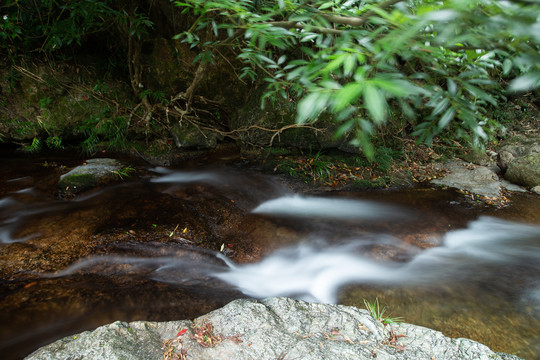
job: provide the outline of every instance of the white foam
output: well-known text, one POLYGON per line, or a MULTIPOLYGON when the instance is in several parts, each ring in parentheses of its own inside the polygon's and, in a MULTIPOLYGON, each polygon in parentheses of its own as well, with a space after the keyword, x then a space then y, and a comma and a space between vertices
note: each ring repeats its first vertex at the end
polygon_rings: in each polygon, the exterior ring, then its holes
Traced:
POLYGON ((313 218, 342 219, 346 220, 351 219, 390 219, 400 218, 409 215, 406 211, 397 207, 368 201, 337 198, 316 197, 312 196, 305 197, 296 195, 291 196, 285 196, 264 202, 251 211, 252 213, 303 218, 313 218))
POLYGON ((282 250, 268 256, 258 263, 243 265, 235 265, 228 270, 214 275, 220 279, 235 286, 246 294, 254 297, 289 296, 304 298, 327 303, 336 303, 339 288, 348 283, 379 284, 431 284, 450 279, 464 279, 482 272, 480 266, 501 267, 502 272, 509 262, 516 264, 528 264, 535 273, 540 273, 540 227, 515 223, 486 217, 482 217, 470 224, 469 228, 448 233, 442 246, 422 251, 408 263, 384 262, 376 262, 365 257, 355 251, 354 241, 348 245, 320 247, 304 244, 282 250))
POLYGON ((336 296, 338 288, 352 281, 373 282, 382 283, 399 275, 397 267, 381 264, 371 260, 351 254, 349 246, 339 247, 332 249, 319 250, 306 244, 302 244, 297 247, 287 249, 274 254, 264 259, 259 263, 237 266, 224 273, 214 274, 217 278, 234 285, 247 295, 261 298, 273 296, 294 296, 314 301, 330 303, 336 302, 336 296))
POLYGON ((155 171, 165 175, 152 179, 151 182, 158 183, 193 183, 200 182, 213 183, 217 183, 221 180, 221 176, 219 174, 211 172, 201 172, 179 171, 173 171, 161 168, 155 170, 155 171))

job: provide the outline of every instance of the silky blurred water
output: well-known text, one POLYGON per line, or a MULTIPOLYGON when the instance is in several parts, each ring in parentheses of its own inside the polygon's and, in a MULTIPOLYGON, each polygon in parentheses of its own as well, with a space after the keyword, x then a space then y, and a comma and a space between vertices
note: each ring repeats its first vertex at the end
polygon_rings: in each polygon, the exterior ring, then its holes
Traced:
MULTIPOLYGON (((0 163, 0 273, 0 351, 13 360, 56 338, 116 320, 171 320, 198 316, 239 297, 289 296, 310 301, 364 306, 364 300, 379 300, 391 314, 413 323, 434 328, 450 336, 473 338, 496 350, 517 354, 527 359, 538 359, 540 332, 540 203, 534 195, 516 195, 508 208, 498 209, 473 204, 457 192, 426 188, 390 191, 299 193, 280 180, 248 168, 233 167, 176 169, 144 167, 146 176, 107 186, 67 201, 54 198, 54 184, 61 171, 43 164, 51 158, 10 156, 0 163)), ((74 166, 79 161, 68 156, 53 160, 74 166)))

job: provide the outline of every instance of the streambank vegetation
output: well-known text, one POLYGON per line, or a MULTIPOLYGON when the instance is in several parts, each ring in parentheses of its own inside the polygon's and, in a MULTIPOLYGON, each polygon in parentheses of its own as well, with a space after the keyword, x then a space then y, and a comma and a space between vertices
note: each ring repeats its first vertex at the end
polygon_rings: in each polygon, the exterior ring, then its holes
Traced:
POLYGON ((243 149, 282 149, 300 151, 304 158, 293 167, 284 162, 277 169, 305 168, 330 183, 337 181, 323 155, 338 149, 359 158, 360 165, 386 171, 390 160, 418 163, 419 158, 429 161, 446 154, 482 152, 516 132, 537 131, 540 77, 540 5, 533 1, 392 0, 382 1, 313 0, 244 1, 95 0, 91 1, 21 0, 0 5, 0 55, 6 65, 1 68, 0 109, 0 139, 29 151, 73 146, 89 154, 102 150, 127 150, 151 157, 193 149, 206 150, 233 143, 243 149))

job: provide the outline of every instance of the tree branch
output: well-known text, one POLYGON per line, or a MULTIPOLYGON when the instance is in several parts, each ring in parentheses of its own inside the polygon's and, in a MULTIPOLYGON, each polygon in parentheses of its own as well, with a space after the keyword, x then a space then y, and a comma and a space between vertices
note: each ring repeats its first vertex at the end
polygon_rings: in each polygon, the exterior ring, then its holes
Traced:
MULTIPOLYGON (((317 15, 322 17, 330 23, 348 25, 356 27, 362 26, 368 22, 370 17, 376 14, 373 10, 366 11, 366 13, 359 17, 351 17, 336 15, 328 13, 318 13, 317 15)), ((296 28, 297 29, 303 29, 315 32, 327 34, 338 35, 342 34, 343 30, 329 28, 318 26, 314 26, 295 21, 276 21, 272 22, 268 22, 267 24, 288 29, 296 28)), ((377 8, 385 9, 395 4, 404 1, 402 0, 388 0, 379 4, 377 8)))
POLYGON ((316 32, 328 34, 339 35, 344 31, 340 30, 334 29, 317 26, 306 25, 299 22, 293 21, 277 21, 275 22, 270 22, 266 23, 273 26, 280 27, 288 29, 294 28, 299 29, 304 29, 316 32))
MULTIPOLYGON (((356 27, 364 25, 368 21, 370 17, 376 14, 373 10, 366 11, 366 13, 359 17, 348 17, 344 16, 322 13, 319 15, 331 23, 337 23, 347 25, 356 26, 356 27)), ((388 0, 376 5, 380 9, 385 9, 398 3, 404 0, 388 0)))
POLYGON ((185 93, 185 98, 187 102, 186 109, 189 109, 193 96, 195 90, 202 78, 205 72, 207 66, 207 62, 202 59, 201 59, 197 68, 195 72, 194 77, 189 87, 188 88, 185 93))

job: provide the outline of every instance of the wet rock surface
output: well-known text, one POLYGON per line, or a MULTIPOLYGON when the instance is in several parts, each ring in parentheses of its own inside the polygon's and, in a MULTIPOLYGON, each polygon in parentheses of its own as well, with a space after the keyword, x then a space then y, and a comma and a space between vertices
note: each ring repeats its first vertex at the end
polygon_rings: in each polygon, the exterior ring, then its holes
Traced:
POLYGON ((493 352, 487 347, 471 340, 446 338, 442 333, 422 327, 409 324, 385 325, 375 319, 365 310, 347 306, 316 304, 284 298, 270 298, 261 301, 247 300, 236 300, 221 308, 191 321, 113 323, 95 330, 67 337, 40 349, 25 359, 30 360, 40 360, 78 358, 92 360, 130 359, 141 360, 182 358, 187 359, 319 359, 396 359, 409 360, 432 359, 519 360, 516 356, 493 352))
POLYGON ((100 185, 104 185, 122 177, 121 170, 126 167, 123 163, 115 159, 105 158, 95 158, 86 160, 82 165, 76 167, 60 177, 57 187, 57 197, 62 198, 71 198, 78 194, 100 185))

